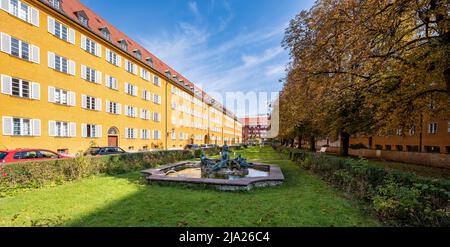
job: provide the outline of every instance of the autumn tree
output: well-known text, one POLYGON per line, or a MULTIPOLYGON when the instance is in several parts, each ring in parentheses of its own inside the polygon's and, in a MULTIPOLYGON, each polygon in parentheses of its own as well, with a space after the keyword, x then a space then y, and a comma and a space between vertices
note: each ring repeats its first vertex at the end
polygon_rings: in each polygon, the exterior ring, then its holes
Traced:
POLYGON ((281 128, 284 135, 293 135, 296 124, 304 122, 312 122, 317 133, 327 133, 341 136, 341 155, 348 155, 349 137, 355 133, 371 134, 381 130, 401 126, 412 125, 419 115, 448 116, 449 112, 448 101, 450 89, 448 80, 449 62, 449 7, 446 2, 437 0, 368 1, 348 0, 323 0, 318 2, 308 11, 302 11, 291 21, 286 33, 283 45, 290 50, 292 60, 285 85, 280 96, 280 104, 281 114, 280 119, 284 119, 286 128, 281 128), (288 105, 294 102, 297 106, 288 105))

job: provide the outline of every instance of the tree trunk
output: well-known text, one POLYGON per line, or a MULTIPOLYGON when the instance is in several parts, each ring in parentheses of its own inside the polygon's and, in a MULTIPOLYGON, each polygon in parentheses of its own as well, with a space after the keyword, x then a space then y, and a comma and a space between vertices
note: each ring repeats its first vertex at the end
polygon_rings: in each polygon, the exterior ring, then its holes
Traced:
POLYGON ((294 147, 295 139, 293 139, 295 138, 291 139, 291 142, 290 147, 293 148, 294 147))
POLYGON ((446 82, 448 96, 450 97, 450 68, 448 68, 444 70, 444 78, 446 82))
POLYGON ((340 156, 347 157, 349 154, 349 146, 350 136, 347 132, 341 131, 340 132, 340 156))
POLYGON ((310 149, 312 152, 316 152, 315 137, 316 136, 311 136, 310 139, 310 149))
POLYGON ((302 137, 300 134, 298 137, 298 149, 301 149, 302 147, 302 137))

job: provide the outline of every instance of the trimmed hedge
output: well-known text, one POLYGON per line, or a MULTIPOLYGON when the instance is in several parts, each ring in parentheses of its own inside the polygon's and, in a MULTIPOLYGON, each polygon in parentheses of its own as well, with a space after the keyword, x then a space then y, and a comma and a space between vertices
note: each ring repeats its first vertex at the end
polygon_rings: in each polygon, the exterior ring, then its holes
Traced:
POLYGON ((302 168, 310 170, 337 188, 367 202, 374 210, 381 221, 388 225, 399 226, 450 226, 450 180, 443 180, 420 177, 414 174, 398 171, 390 171, 377 167, 369 165, 368 161, 364 159, 358 159, 344 158, 317 153, 313 153, 295 149, 277 147, 278 151, 288 154, 291 159, 299 164, 302 168))
POLYGON ((182 160, 188 160, 194 158, 193 152, 188 150, 172 150, 168 151, 162 151, 135 153, 116 155, 89 157, 80 157, 72 159, 63 159, 47 161, 42 161, 18 163, 7 165, 0 167, 0 197, 13 194, 17 191, 22 190, 42 187, 46 185, 55 185, 88 177, 93 175, 104 174, 113 175, 136 171, 182 160))

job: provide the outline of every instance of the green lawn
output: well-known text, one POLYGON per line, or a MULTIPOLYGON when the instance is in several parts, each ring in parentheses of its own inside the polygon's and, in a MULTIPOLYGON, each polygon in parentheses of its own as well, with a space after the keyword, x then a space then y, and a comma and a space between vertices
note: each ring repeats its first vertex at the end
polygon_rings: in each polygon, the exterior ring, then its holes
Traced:
POLYGON ((311 174, 302 170, 269 148, 251 148, 242 152, 245 157, 262 162, 278 164, 283 170, 286 180, 282 186, 255 190, 250 192, 221 192, 209 189, 187 188, 180 186, 167 186, 149 185, 144 182, 138 172, 115 176, 99 176, 54 187, 50 187, 21 193, 15 196, 0 198, 0 226, 376 226, 381 225, 371 214, 363 209, 360 203, 345 198, 342 194, 311 174))

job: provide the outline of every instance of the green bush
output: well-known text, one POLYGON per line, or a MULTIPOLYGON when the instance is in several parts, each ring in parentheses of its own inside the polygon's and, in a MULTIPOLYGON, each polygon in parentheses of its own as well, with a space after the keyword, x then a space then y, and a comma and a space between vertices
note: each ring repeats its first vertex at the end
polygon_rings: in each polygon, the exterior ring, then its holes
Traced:
MULTIPOLYGON (((364 159, 339 158, 339 157, 301 151, 294 152, 292 149, 289 154, 291 159, 298 162, 302 167, 313 172, 329 183, 343 191, 352 195, 357 198, 367 202, 375 211, 378 217, 384 222, 389 225, 404 226, 450 226, 450 180, 439 180, 419 177, 414 174, 397 171, 388 171, 382 168, 372 166, 364 159)), ((279 148, 281 152, 286 153, 286 148, 279 148)))
POLYGON ((18 163, 7 165, 0 167, 0 198, 12 194, 19 190, 37 188, 47 185, 54 185, 61 184, 68 181, 72 181, 99 174, 108 174, 112 175, 141 170, 147 168, 155 167, 162 164, 172 163, 178 161, 191 159, 194 157, 193 152, 186 150, 176 150, 172 151, 163 151, 104 156, 92 157, 82 157, 71 159, 66 159, 18 163))

